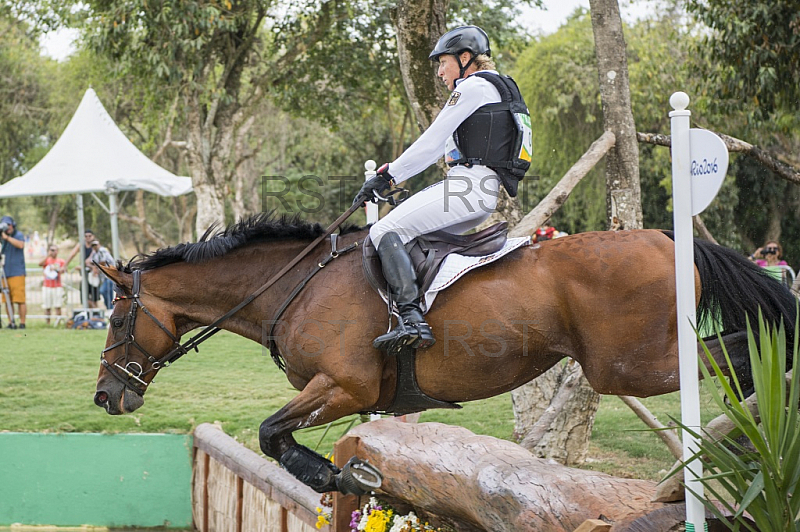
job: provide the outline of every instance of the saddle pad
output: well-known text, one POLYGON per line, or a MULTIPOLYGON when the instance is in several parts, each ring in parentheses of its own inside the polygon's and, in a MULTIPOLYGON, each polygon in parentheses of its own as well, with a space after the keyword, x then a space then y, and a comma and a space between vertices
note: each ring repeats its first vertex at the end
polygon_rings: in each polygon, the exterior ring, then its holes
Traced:
POLYGON ((439 292, 452 285, 457 280, 469 271, 496 261, 511 252, 523 246, 531 245, 531 237, 521 237, 517 238, 509 238, 500 250, 489 255, 477 257, 459 255, 454 253, 447 256, 441 266, 429 289, 425 294, 423 312, 428 312, 439 292))

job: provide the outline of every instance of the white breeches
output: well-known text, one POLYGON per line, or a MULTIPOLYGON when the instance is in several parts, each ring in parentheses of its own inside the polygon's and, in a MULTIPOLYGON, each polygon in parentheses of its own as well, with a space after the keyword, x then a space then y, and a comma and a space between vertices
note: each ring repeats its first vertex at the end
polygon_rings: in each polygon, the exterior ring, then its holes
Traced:
POLYGON ((471 168, 456 166, 449 171, 446 179, 428 187, 410 197, 371 227, 370 236, 373 243, 377 248, 383 236, 389 232, 396 232, 405 245, 419 235, 441 230, 455 234, 459 234, 477 226, 491 215, 495 210, 501 182, 494 171, 484 166, 475 166, 471 168))

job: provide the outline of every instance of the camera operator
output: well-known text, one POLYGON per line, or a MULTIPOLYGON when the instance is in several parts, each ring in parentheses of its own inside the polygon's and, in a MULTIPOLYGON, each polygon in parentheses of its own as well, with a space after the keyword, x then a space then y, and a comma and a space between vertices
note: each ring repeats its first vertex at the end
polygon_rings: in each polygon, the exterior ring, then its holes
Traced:
POLYGON ((749 258, 761 267, 778 266, 789 265, 786 261, 782 259, 782 247, 778 242, 771 240, 766 242, 763 246, 758 248, 749 258))
MULTIPOLYGON (((25 278, 24 237, 23 233, 17 229, 14 219, 9 216, 3 216, 0 220, 0 236, 2 240, 2 247, 0 251, 4 257, 4 272, 11 302, 18 304, 19 328, 24 330, 26 318, 25 278)), ((17 327, 13 322, 13 316, 9 316, 9 328, 17 327)))

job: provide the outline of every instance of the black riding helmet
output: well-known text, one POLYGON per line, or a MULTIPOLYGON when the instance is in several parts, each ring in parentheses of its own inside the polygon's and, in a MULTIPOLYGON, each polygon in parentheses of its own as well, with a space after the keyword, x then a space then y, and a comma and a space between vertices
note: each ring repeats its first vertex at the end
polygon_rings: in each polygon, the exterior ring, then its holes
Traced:
POLYGON ((463 77, 465 71, 478 55, 483 54, 491 57, 491 53, 488 36, 485 31, 476 26, 462 26, 446 32, 438 41, 434 49, 429 56, 429 60, 436 60, 442 55, 454 55, 460 67, 460 74, 459 79, 463 77), (468 51, 472 54, 472 58, 468 61, 466 65, 462 65, 459 56, 463 51, 468 51))

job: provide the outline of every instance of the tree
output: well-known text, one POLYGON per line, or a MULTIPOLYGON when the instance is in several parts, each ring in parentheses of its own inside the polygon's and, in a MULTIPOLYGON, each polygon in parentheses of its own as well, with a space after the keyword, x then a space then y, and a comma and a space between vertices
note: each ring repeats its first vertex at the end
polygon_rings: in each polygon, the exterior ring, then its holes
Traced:
POLYGON ((717 96, 729 104, 737 105, 744 101, 753 107, 757 116, 764 118, 783 108, 796 109, 796 103, 800 98, 800 0, 774 0, 768 3, 743 0, 687 0, 687 9, 698 17, 710 30, 696 49, 710 58, 712 63, 722 64, 724 68, 703 69, 703 73, 710 76, 717 96))
POLYGON ((448 0, 438 0, 421 2, 417 0, 400 0, 397 4, 394 19, 397 38, 399 64, 408 99, 411 105, 420 130, 426 130, 436 117, 446 96, 446 89, 436 75, 436 66, 427 58, 439 38, 447 31, 445 17, 448 0))
MULTIPOLYGON (((768 3, 713 0, 688 0, 687 9, 706 27, 694 47, 693 68, 695 78, 708 80, 708 101, 704 102, 721 120, 709 122, 708 127, 748 141, 775 153, 783 162, 800 167, 800 116, 796 113, 797 102, 800 98, 800 2, 796 0, 778 0, 768 3)), ((723 232, 723 239, 742 246, 749 252, 769 238, 780 239, 793 266, 798 267, 796 250, 800 248, 800 229, 791 213, 795 213, 800 197, 798 187, 781 181, 763 166, 742 159, 732 161, 729 172, 735 175, 736 188, 740 193, 735 204, 736 227, 731 238, 723 232)))
MULTIPOLYGON (((285 5, 266 0, 225 1, 221 2, 166 0, 155 2, 144 0, 93 0, 88 3, 87 24, 84 31, 91 46, 117 61, 122 70, 149 82, 151 90, 180 98, 177 110, 185 124, 186 139, 177 139, 186 152, 197 202, 197 231, 201 232, 214 223, 225 221, 225 203, 237 166, 250 155, 247 144, 239 141, 248 136, 254 110, 272 81, 286 73, 295 58, 316 45, 324 30, 333 19, 346 17, 346 6, 330 0, 312 9, 312 3, 296 2, 285 5), (271 45, 283 31, 295 28, 289 20, 302 26, 302 31, 283 38, 281 49, 271 45), (272 30, 267 30, 263 24, 269 19, 272 30)), ((167 119, 176 120, 176 114, 167 119)))
POLYGON ((616 146, 606 155, 607 208, 609 229, 642 229, 641 192, 639 178, 639 156, 636 129, 631 107, 627 58, 627 49, 617 0, 590 0, 592 23, 597 61, 598 78, 603 104, 604 129, 612 131, 616 138, 616 146))
POLYGON ((39 45, 29 25, 10 14, 0 11, 0 70, 3 74, 0 78, 0 140, 0 184, 29 170, 41 156, 41 134, 45 131, 49 115, 48 99, 50 92, 49 78, 54 68, 51 62, 39 56, 39 45))

